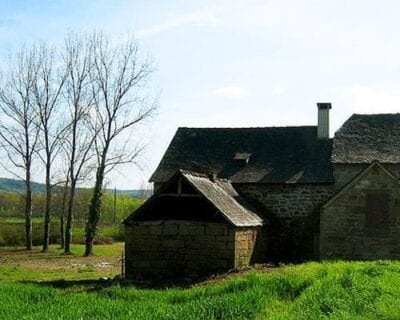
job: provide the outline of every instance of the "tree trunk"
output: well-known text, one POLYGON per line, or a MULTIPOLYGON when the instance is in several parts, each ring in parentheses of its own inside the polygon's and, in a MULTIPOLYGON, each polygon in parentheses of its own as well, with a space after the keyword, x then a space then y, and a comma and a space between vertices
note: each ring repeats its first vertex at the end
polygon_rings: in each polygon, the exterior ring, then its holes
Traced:
POLYGON ((97 229, 97 226, 101 216, 102 198, 103 194, 102 190, 104 177, 105 167, 105 159, 102 159, 96 173, 96 179, 93 194, 90 202, 87 220, 86 227, 86 231, 85 252, 84 256, 89 256, 93 254, 93 244, 97 229))
POLYGON ((51 211, 51 200, 52 196, 51 192, 50 173, 50 158, 48 155, 47 159, 46 168, 46 201, 45 212, 44 231, 44 235, 42 252, 47 252, 49 248, 50 236, 51 211))
POLYGON ((60 216, 60 249, 64 249, 65 247, 65 243, 64 226, 64 212, 62 212, 60 216))
POLYGON ((32 250, 33 246, 32 239, 32 194, 30 176, 30 167, 28 167, 26 171, 26 178, 25 185, 26 189, 25 208, 25 223, 26 243, 26 250, 32 250))
POLYGON ((73 211, 74 199, 76 182, 72 178, 71 185, 68 201, 67 218, 66 222, 65 235, 65 244, 64 253, 68 253, 67 254, 71 253, 72 230, 73 220, 73 211))
POLYGON ((62 199, 62 204, 60 216, 60 248, 63 249, 65 248, 65 241, 64 226, 65 208, 66 204, 66 200, 68 189, 69 177, 67 177, 67 180, 64 187, 62 199))

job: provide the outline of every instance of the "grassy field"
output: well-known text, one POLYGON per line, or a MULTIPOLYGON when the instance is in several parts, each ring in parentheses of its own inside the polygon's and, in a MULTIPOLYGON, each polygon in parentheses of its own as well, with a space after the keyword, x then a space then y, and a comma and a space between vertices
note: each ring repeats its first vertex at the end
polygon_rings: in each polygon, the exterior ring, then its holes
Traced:
MULTIPOLYGON (((5 246, 23 246, 25 243, 25 221, 21 218, 10 218, 0 217, 0 247, 5 246)), ((98 231, 95 241, 96 243, 105 244, 110 244, 115 241, 124 241, 124 236, 122 227, 117 224, 113 225, 100 225, 98 231)), ((43 218, 32 218, 33 241, 34 245, 39 245, 43 239, 43 218)), ((82 244, 85 242, 85 226, 82 224, 75 223, 73 230, 73 243, 82 244)), ((52 220, 50 232, 50 239, 51 243, 59 243, 60 239, 59 231, 60 227, 58 220, 54 219, 52 220)))
MULTIPOLYGON (((97 246, 98 256, 88 259, 77 256, 60 256, 56 250, 39 259, 42 254, 36 252, 27 257, 19 251, 1 250, 0 263, 1 282, 0 287, 0 319, 204 319, 392 319, 400 319, 400 263, 390 261, 311 263, 230 275, 198 284, 190 288, 146 289, 116 285, 108 286, 101 282, 90 282, 78 281, 84 279, 96 279, 101 276, 118 274, 118 260, 121 243, 108 246, 97 246), (108 271, 99 267, 99 262, 108 262, 116 264, 108 271), (18 271, 4 275, 4 273, 16 266, 18 271), (68 281, 55 281, 63 277, 68 281), (44 268, 37 267, 36 262, 44 268), (81 268, 75 265, 84 264, 81 268)), ((82 248, 77 246, 76 253, 81 253, 82 248)))
POLYGON ((121 256, 123 248, 123 243, 116 243, 109 245, 95 246, 94 255, 86 258, 82 257, 84 250, 84 245, 72 245, 73 255, 63 255, 61 250, 58 245, 51 245, 49 252, 41 253, 41 247, 35 247, 32 252, 28 252, 21 247, 4 247, 0 248, 0 283, 15 281, 40 281, 75 280, 98 279, 102 277, 113 277, 120 273, 121 269, 121 256))

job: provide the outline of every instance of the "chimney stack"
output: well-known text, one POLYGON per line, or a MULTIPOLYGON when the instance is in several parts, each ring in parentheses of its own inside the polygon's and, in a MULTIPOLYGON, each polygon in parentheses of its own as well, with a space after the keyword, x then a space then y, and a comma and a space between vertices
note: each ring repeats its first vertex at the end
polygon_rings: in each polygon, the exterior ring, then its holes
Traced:
POLYGON ((328 139, 329 137, 329 111, 331 108, 331 103, 317 103, 318 111, 318 122, 317 135, 318 139, 328 139))

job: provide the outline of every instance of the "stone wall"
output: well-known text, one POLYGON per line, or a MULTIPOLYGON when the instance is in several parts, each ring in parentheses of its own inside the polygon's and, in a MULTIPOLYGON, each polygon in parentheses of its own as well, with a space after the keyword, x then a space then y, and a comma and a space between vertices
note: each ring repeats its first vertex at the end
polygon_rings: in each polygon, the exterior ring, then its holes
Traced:
POLYGON ((249 265, 255 263, 261 263, 265 262, 265 254, 266 250, 265 241, 264 236, 263 238, 262 228, 237 228, 235 234, 235 267, 238 268, 249 265))
POLYGON ((127 279, 152 279, 188 277, 195 278, 199 276, 229 269, 236 267, 236 263, 248 264, 256 241, 257 234, 249 229, 241 231, 237 236, 235 228, 227 224, 186 221, 158 221, 156 222, 143 222, 124 227, 126 239, 125 246, 125 271, 127 279), (236 253, 240 258, 236 259, 236 253))
POLYGON ((369 164, 334 164, 334 171, 335 187, 335 191, 339 190, 356 176, 363 170, 368 167, 369 164))
POLYGON ((266 237, 266 244, 268 248, 266 259, 273 261, 298 261, 314 259, 318 258, 318 237, 316 237, 319 231, 319 209, 332 195, 334 191, 334 186, 330 184, 310 184, 306 185, 296 184, 238 184, 234 186, 242 195, 256 206, 260 212, 264 212, 269 223, 268 230, 266 237))
POLYGON ((400 190, 399 183, 383 171, 379 166, 375 166, 357 179, 348 185, 321 210, 320 243, 320 255, 322 259, 365 259, 400 258, 400 190), (377 219, 375 224, 368 223, 368 215, 375 214, 372 219, 377 219), (372 195, 375 201, 367 201, 372 195), (383 198, 383 202, 379 203, 379 197, 383 198))
MULTIPOLYGON (((346 164, 336 163, 334 165, 334 169, 335 189, 336 191, 340 189, 359 174, 362 171, 368 167, 371 163, 359 164, 346 164)), ((383 164, 383 166, 400 179, 400 164, 383 164)))
POLYGON ((248 199, 252 200, 274 214, 274 215, 279 218, 306 217, 311 215, 312 213, 329 199, 333 192, 333 185, 313 184, 309 184, 305 185, 301 184, 238 184, 234 186, 238 191, 248 199))

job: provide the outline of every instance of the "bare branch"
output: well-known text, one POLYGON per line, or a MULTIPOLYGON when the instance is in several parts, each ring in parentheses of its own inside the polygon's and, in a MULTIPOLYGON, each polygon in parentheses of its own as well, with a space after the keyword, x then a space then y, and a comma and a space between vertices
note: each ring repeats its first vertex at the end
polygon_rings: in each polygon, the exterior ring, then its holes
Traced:
POLYGON ((152 72, 151 64, 149 58, 142 61, 138 55, 138 45, 133 39, 129 39, 125 44, 115 47, 111 47, 107 38, 100 34, 95 34, 91 39, 93 50, 93 62, 94 66, 91 73, 91 82, 96 119, 96 125, 100 134, 96 138, 94 146, 96 151, 98 164, 96 172, 96 178, 93 195, 90 204, 86 229, 86 255, 92 254, 93 240, 101 213, 101 201, 103 184, 106 174, 113 170, 119 165, 129 163, 134 163, 139 154, 143 151, 144 148, 129 144, 127 139, 122 147, 117 147, 124 132, 138 124, 143 122, 153 114, 157 108, 157 102, 148 103, 148 96, 144 89, 147 79, 152 72))

